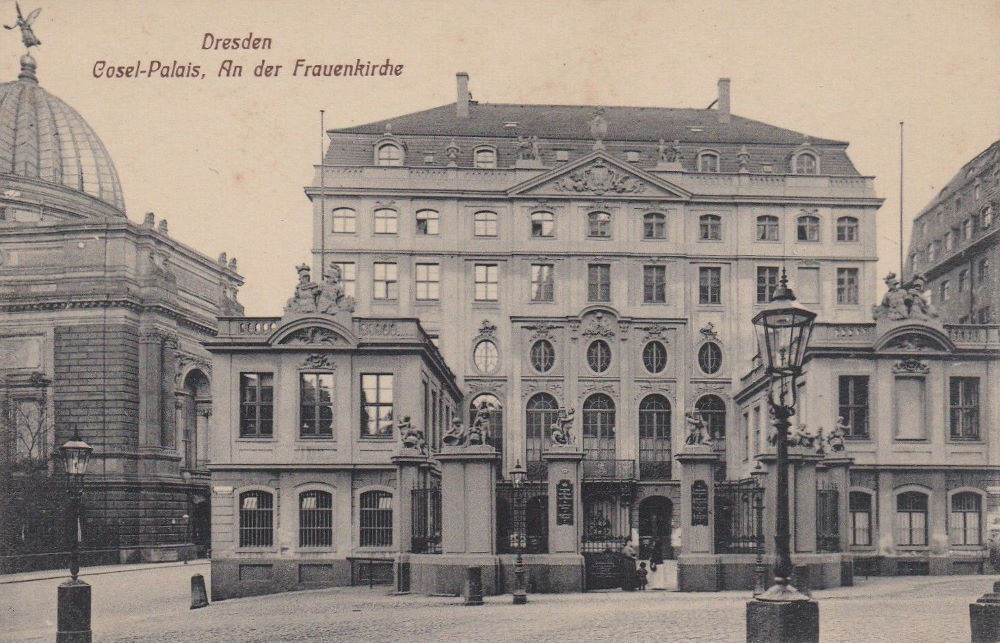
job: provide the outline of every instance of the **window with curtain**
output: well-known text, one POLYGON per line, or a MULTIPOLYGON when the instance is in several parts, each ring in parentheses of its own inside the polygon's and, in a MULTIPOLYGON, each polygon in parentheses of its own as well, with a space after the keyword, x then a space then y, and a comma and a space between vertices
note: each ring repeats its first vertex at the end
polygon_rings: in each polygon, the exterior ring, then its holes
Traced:
POLYGON ((858 546, 870 546, 872 542, 872 496, 868 493, 853 491, 849 495, 849 508, 851 524, 851 545, 858 546))
POLYGON ((757 216, 756 223, 756 241, 779 241, 779 217, 768 215, 757 216))
POLYGON ((592 212, 588 214, 588 237, 595 238, 609 238, 611 235, 611 215, 606 212, 592 212))
POLYGON ((333 375, 329 373, 300 373, 300 437, 332 437, 333 402, 333 375))
POLYGON ((979 377, 951 377, 950 382, 950 435, 952 439, 965 440, 976 440, 980 438, 979 405, 979 377))
POLYGON ((370 438, 391 438, 393 433, 393 374, 362 374, 361 379, 361 437, 370 438))
POLYGON ((530 217, 531 223, 531 236, 538 238, 545 238, 554 236, 554 216, 552 212, 544 211, 532 212, 530 217))
POLYGON ((908 546, 926 546, 928 541, 927 530, 928 498, 926 494, 918 492, 906 492, 897 495, 896 530, 896 539, 897 545, 908 546))
POLYGON ((643 215, 643 238, 650 240, 661 240, 666 238, 666 218, 664 214, 658 213, 648 213, 643 215))
POLYGON ((554 301, 554 264, 531 264, 531 301, 536 302, 550 302, 554 301))
POLYGON ((865 439, 869 437, 869 376, 838 376, 838 415, 843 418, 848 428, 845 437, 865 439))
POLYGON ((240 373, 240 437, 271 437, 273 433, 273 373, 240 373))
POLYGON ((601 393, 589 396, 585 401, 583 407, 583 442, 585 457, 596 460, 614 460, 616 456, 615 443, 615 404, 610 397, 601 393))
POLYGON ((859 221, 856 217, 845 216, 837 218, 837 242, 855 242, 859 240, 859 221))
POLYGON ((417 234, 422 235, 439 235, 439 230, 440 216, 438 211, 426 209, 417 211, 416 216, 416 226, 417 234))
POLYGON ((717 241, 721 240, 721 217, 717 215, 702 215, 699 219, 699 239, 703 241, 717 241))
POLYGON ((816 242, 820 241, 820 220, 817 216, 809 215, 804 215, 797 218, 797 240, 805 242, 816 242))
POLYGON ((973 492, 961 492, 952 495, 949 528, 951 544, 956 545, 982 545, 981 530, 981 496, 973 492))

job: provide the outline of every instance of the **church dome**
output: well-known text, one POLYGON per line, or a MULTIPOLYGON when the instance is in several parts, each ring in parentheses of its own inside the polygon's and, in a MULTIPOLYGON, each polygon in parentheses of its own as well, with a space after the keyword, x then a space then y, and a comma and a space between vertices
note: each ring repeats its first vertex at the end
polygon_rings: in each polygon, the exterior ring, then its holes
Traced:
POLYGON ((21 72, 15 81, 0 84, 0 176, 7 175, 59 185, 92 196, 124 213, 124 201, 117 172, 107 150, 95 132, 77 111, 39 86, 35 72, 36 61, 29 54, 21 57, 21 72))

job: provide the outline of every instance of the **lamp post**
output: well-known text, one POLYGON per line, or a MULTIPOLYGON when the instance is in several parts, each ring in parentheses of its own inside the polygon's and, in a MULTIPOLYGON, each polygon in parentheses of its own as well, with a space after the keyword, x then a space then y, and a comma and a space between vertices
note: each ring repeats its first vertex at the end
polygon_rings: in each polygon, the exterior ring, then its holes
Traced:
POLYGON ((516 521, 517 526, 515 539, 516 557, 514 572, 514 588, 512 594, 512 602, 516 605, 526 604, 527 600, 525 577, 526 571, 524 567, 522 554, 526 543, 525 522, 525 490, 524 485, 527 476, 527 472, 518 459, 510 474, 514 490, 516 521))
POLYGON ((80 439, 78 430, 74 429, 74 439, 68 441, 60 447, 69 484, 70 518, 67 522, 71 531, 70 572, 72 578, 58 586, 57 603, 57 643, 90 643, 92 637, 91 628, 91 587, 86 583, 78 579, 79 569, 80 522, 83 487, 83 480, 93 448, 80 439))
POLYGON ((775 545, 776 551, 775 582, 769 589, 747 604, 747 641, 818 641, 818 604, 794 588, 790 583, 791 573, 788 461, 788 430, 791 425, 789 418, 795 413, 797 379, 801 373, 804 354, 808 344, 816 314, 797 304, 793 293, 787 285, 787 277, 784 271, 769 303, 752 320, 758 336, 758 344, 766 353, 767 364, 766 371, 770 382, 768 399, 776 433, 776 461, 775 465, 776 505, 775 545))

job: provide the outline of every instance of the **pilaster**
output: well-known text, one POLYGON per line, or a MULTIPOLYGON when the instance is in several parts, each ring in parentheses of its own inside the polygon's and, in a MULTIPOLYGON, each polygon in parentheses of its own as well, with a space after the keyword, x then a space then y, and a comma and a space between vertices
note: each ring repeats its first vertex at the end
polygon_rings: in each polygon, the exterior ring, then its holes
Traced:
POLYGON ((682 550, 684 554, 712 554, 714 547, 714 470, 721 456, 713 451, 711 445, 686 445, 674 457, 678 463, 681 495, 681 514, 682 550))
POLYGON ((442 550, 444 554, 495 554, 495 508, 496 504, 494 468, 498 457, 493 447, 484 445, 458 447, 444 447, 437 457, 442 467, 442 550))
POLYGON ((548 487, 549 553, 577 553, 582 536, 583 518, 581 500, 582 462, 584 455, 581 449, 576 445, 550 445, 541 457, 548 464, 548 487), (572 502, 567 513, 565 506, 568 502, 572 502))

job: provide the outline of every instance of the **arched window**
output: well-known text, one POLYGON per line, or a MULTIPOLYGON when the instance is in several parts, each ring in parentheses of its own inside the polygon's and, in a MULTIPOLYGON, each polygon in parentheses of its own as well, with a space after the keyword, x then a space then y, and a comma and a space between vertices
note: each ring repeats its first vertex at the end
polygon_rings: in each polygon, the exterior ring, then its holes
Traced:
POLYGON ((484 393, 476 397, 471 401, 469 409, 469 426, 476 424, 477 418, 481 422, 488 422, 488 436, 487 443, 494 447, 497 453, 502 454, 503 430, 503 410, 500 400, 493 394, 484 393))
POLYGON ((896 534, 897 545, 908 546, 926 546, 928 541, 927 532, 928 495, 920 492, 911 491, 897 495, 896 534))
POLYGON ((586 398, 583 407, 583 445, 586 458, 596 460, 614 460, 616 455, 615 444, 615 406, 613 401, 609 396, 602 393, 598 393, 586 398))
POLYGON ((994 216, 994 211, 992 205, 985 205, 980 212, 980 224, 983 229, 987 229, 993 224, 994 216))
POLYGON ((721 240, 721 217, 717 215, 702 215, 699 219, 699 239, 705 241, 717 241, 721 240))
POLYGON ((549 429, 558 420, 558 404, 553 396, 547 393, 537 393, 528 400, 526 407, 526 462, 540 462, 542 451, 549 429))
POLYGON ((360 526, 359 541, 361 547, 388 547, 392 545, 393 535, 393 522, 392 493, 380 490, 364 491, 360 496, 359 522, 360 526))
POLYGON ((817 216, 809 215, 798 216, 797 223, 797 241, 819 242, 820 238, 820 221, 817 216))
POLYGON ((982 545, 981 530, 981 496, 974 492, 961 492, 952 495, 949 529, 951 544, 956 545, 982 545))
POLYGON ((817 174, 819 169, 817 157, 813 154, 809 152, 802 152, 795 156, 793 164, 793 173, 798 174, 813 175, 817 174))
POLYGON ((481 211, 474 214, 474 235, 477 237, 497 237, 497 213, 489 211, 481 211))
POLYGON ((722 351, 718 344, 711 342, 707 342, 700 347, 698 354, 698 360, 699 366, 704 373, 709 374, 714 374, 720 370, 722 363, 722 351))
POLYGON ((374 216, 374 232, 377 234, 396 234, 398 231, 398 215, 395 210, 388 208, 375 209, 374 216))
POLYGON ((595 340, 587 347, 587 359, 590 369, 596 373, 602 373, 609 368, 611 361, 611 350, 609 345, 603 340, 595 340))
POLYGON ((726 407, 724 401, 719 397, 715 395, 704 395, 695 403, 695 409, 697 413, 706 424, 709 436, 714 439, 726 437, 726 407))
POLYGON ((982 284, 989 281, 991 272, 989 259, 984 257, 979 260, 977 267, 976 276, 975 278, 978 284, 982 284))
POLYGON ((497 168, 497 155, 495 150, 491 148, 477 148, 474 152, 474 164, 476 168, 497 168))
POLYGON ((656 340, 648 342, 644 347, 642 355, 643 363, 647 371, 654 374, 662 372, 666 366, 667 358, 667 352, 663 343, 656 340))
POLYGON ((872 542, 872 496, 865 492, 851 491, 849 495, 849 506, 851 525, 851 545, 858 546, 870 546, 872 542))
POLYGON ((779 241, 779 221, 778 217, 770 215, 757 216, 756 223, 756 241, 779 241))
POLYGON ((532 368, 540 373, 548 372, 553 367, 555 357, 554 348, 552 344, 549 340, 541 339, 532 344, 530 351, 530 360, 532 368))
POLYGON ((377 148, 376 163, 379 166, 401 166, 403 163, 403 155, 402 150, 398 145, 391 143, 384 143, 377 148))
POLYGON ((553 213, 545 211, 540 211, 531 213, 531 236, 538 238, 552 237, 554 233, 554 217, 553 213))
POLYGON ((473 352, 474 362, 478 370, 486 375, 492 373, 496 370, 498 363, 499 355, 497 347, 493 341, 487 340, 482 340, 476 344, 473 352))
POLYGON ((698 172, 717 173, 720 171, 720 158, 718 153, 710 151, 699 152, 697 159, 698 172))
POLYGON ((426 209, 417 211, 416 216, 416 222, 417 234, 424 235, 439 235, 439 213, 434 210, 426 209))
POLYGON ((607 238, 611 236, 610 226, 611 216, 606 212, 592 212, 588 214, 588 237, 601 238, 607 238))
POLYGON ((659 394, 651 394, 642 399, 639 406, 640 470, 640 479, 669 479, 671 454, 670 441, 671 419, 671 407, 667 398, 659 394))
POLYGON ((356 214, 354 210, 349 208, 337 208, 332 211, 332 220, 331 231, 334 233, 352 233, 356 232, 356 214))
POLYGON ((842 242, 855 242, 859 240, 859 221, 856 217, 845 216, 837 218, 837 241, 842 242))
POLYGON ((253 490, 239 494, 239 519, 240 523, 239 538, 240 547, 271 547, 273 543, 274 515, 273 495, 267 491, 253 490))
POLYGON ((648 213, 643 215, 643 239, 666 239, 666 218, 664 214, 658 213, 648 213))
POLYGON ((332 547, 333 523, 332 494, 328 492, 319 490, 309 490, 299 494, 299 547, 332 547))

